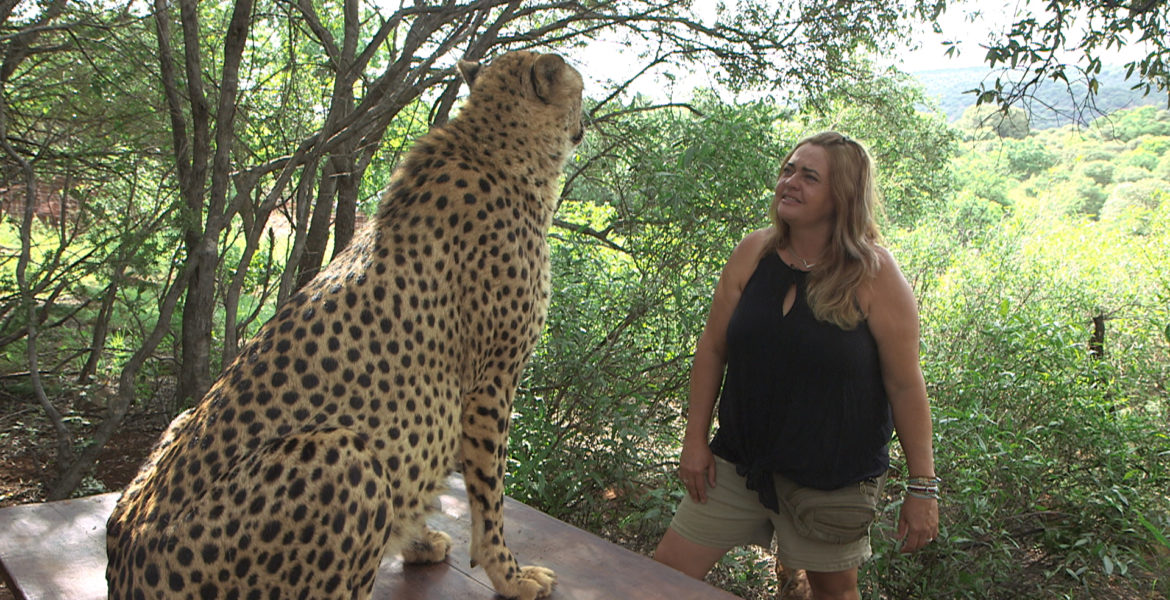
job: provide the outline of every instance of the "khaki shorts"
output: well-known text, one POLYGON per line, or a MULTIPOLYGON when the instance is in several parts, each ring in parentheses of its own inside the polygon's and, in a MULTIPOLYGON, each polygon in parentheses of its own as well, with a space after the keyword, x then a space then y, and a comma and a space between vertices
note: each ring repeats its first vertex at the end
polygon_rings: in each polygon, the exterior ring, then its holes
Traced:
POLYGON ((822 572, 839 572, 857 567, 871 556, 869 529, 876 517, 878 500, 885 478, 871 479, 833 491, 824 491, 802 487, 779 475, 774 475, 780 512, 773 512, 762 505, 755 491, 749 490, 733 464, 716 456, 716 487, 708 489, 707 503, 700 504, 685 496, 669 526, 689 541, 703 546, 728 549, 745 544, 753 544, 768 548, 774 535, 777 543, 777 559, 788 568, 822 572))

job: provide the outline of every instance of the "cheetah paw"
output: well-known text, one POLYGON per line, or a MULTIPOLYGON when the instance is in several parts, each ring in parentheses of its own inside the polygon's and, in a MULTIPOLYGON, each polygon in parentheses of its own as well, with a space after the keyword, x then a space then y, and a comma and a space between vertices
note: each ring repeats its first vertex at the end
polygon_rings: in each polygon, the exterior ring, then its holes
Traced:
POLYGON ((551 593, 556 581, 556 576, 554 572, 547 568, 536 566, 521 567, 521 572, 516 584, 518 594, 512 597, 516 600, 535 600, 548 597, 551 593))
POLYGON ((407 564, 425 564, 442 562, 446 559, 452 544, 450 536, 442 532, 427 529, 419 539, 413 542, 402 551, 403 562, 407 564))

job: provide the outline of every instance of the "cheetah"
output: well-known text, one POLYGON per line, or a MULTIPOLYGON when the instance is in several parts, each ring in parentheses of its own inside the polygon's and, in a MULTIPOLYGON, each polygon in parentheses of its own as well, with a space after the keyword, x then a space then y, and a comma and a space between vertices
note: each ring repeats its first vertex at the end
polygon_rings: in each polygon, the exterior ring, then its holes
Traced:
POLYGON ((471 565, 482 565, 500 596, 528 600, 550 595, 556 575, 542 566, 520 566, 504 541, 502 513, 506 442, 515 389, 546 318, 550 292, 548 233, 558 201, 563 166, 583 136, 581 75, 557 55, 519 51, 501 55, 486 65, 461 60, 458 67, 471 92, 455 119, 419 138, 394 175, 370 226, 318 276, 281 306, 196 406, 175 418, 109 517, 107 535, 109 597, 114 598, 367 598, 385 552, 401 552, 406 562, 444 561, 452 540, 424 524, 448 475, 458 468, 464 475, 471 512, 471 565))

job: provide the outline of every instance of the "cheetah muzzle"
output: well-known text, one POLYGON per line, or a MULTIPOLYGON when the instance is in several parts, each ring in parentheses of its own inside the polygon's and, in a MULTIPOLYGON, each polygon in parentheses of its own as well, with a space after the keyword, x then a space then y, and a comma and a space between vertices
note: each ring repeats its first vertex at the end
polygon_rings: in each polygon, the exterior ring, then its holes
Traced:
POLYGON ((520 567, 504 541, 502 513, 506 444, 515 389, 545 321, 550 290, 547 233, 556 207, 562 167, 583 135, 580 74, 557 56, 515 51, 486 64, 459 63, 471 94, 456 118, 419 139, 394 176, 371 225, 326 269, 278 309, 197 406, 175 418, 107 522, 108 578, 110 598, 366 598, 385 552, 403 552, 406 562, 444 560, 451 538, 426 528, 425 518, 451 470, 463 471, 471 509, 473 562, 482 565, 500 596, 529 600, 549 595, 556 577, 547 568, 520 567))

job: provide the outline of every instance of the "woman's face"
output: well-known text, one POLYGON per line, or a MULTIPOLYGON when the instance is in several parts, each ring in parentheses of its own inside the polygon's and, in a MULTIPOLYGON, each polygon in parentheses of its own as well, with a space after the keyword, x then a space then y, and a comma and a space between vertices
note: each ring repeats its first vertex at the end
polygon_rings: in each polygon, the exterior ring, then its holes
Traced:
POLYGON ((830 165, 827 151, 821 146, 807 143, 798 147, 782 168, 775 190, 774 199, 777 215, 790 226, 804 226, 831 223, 834 215, 834 207, 829 183, 830 165))

